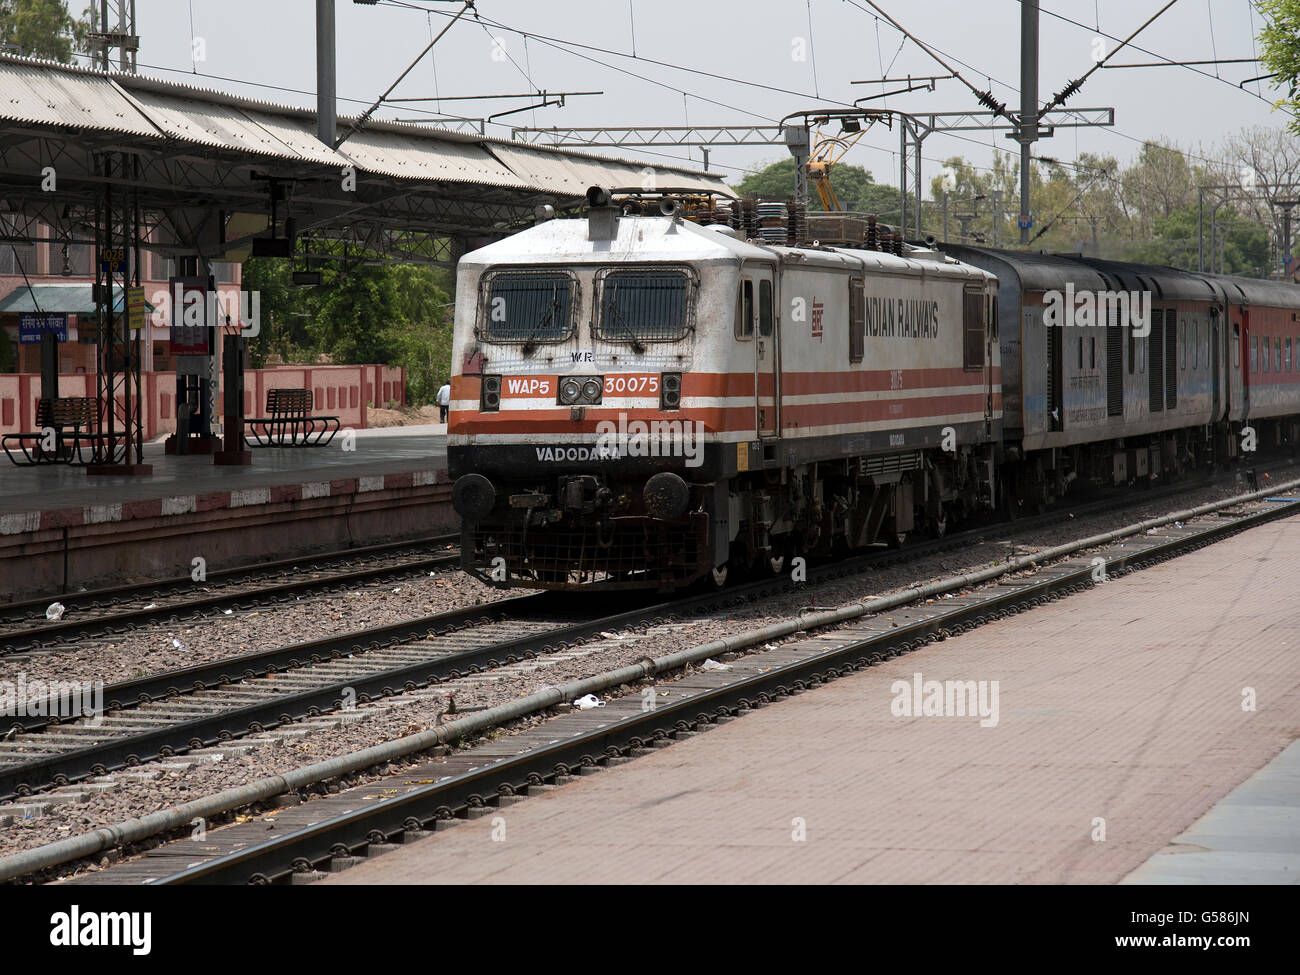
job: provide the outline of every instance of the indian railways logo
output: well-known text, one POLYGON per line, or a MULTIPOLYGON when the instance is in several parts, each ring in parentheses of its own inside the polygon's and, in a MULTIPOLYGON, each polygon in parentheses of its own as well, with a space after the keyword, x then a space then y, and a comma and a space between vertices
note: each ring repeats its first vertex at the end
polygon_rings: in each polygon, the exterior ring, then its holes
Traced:
POLYGON ((939 332, 938 301, 922 299, 889 298, 876 296, 867 296, 865 300, 865 327, 867 335, 873 337, 893 337, 937 339, 939 332))
POLYGON ((1134 337, 1141 338, 1150 334, 1152 297, 1151 292, 1075 290, 1072 283, 1067 283, 1064 293, 1054 290, 1044 292, 1044 325, 1048 327, 1091 327, 1095 326, 1132 327, 1134 337))
POLYGON ((823 323, 824 303, 819 301, 814 298, 812 308, 811 331, 811 337, 822 341, 824 333, 823 323))

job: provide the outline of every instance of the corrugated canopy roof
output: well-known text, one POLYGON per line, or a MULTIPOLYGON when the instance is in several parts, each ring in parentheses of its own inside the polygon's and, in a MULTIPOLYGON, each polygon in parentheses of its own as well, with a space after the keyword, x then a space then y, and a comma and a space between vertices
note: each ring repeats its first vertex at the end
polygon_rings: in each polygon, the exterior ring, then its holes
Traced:
MULTIPOLYGON (((92 285, 88 283, 55 283, 51 284, 21 284, 12 292, 0 300, 0 313, 63 313, 84 316, 96 315, 96 305, 92 297, 92 285)), ((114 311, 121 312, 124 306, 124 296, 118 288, 115 292, 114 311)), ((153 310, 153 305, 146 301, 146 308, 153 310)))
MULTIPOLYGON (((118 133, 161 142, 180 142, 222 151, 332 167, 336 172, 351 164, 361 171, 402 179, 466 183, 579 198, 589 185, 640 185, 645 167, 652 165, 659 181, 681 188, 732 195, 721 178, 686 168, 610 159, 588 153, 515 144, 509 141, 457 133, 430 126, 370 120, 335 151, 315 138, 315 113, 301 108, 274 104, 135 75, 103 73, 52 63, 0 54, 0 122, 118 133)), ((353 119, 340 117, 339 134, 347 132, 353 119)))

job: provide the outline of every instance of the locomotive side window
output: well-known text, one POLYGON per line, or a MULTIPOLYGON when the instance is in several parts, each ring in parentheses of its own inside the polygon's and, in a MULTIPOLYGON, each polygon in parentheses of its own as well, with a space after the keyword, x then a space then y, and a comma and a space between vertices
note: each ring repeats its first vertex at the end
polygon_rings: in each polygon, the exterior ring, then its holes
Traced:
POLYGON ((865 355, 865 305, 864 278, 852 276, 849 280, 849 358, 852 363, 862 362, 865 355))
POLYGON ((635 346, 643 341, 666 342, 681 340, 690 329, 692 280, 684 270, 604 270, 598 272, 599 312, 595 328, 596 336, 604 340, 630 342, 635 346))
POLYGON ((1096 345, 1095 336, 1090 336, 1089 341, 1090 369, 1096 369, 1096 345))
POLYGON ((753 285, 751 279, 743 279, 737 294, 737 301, 735 331, 735 338, 742 340, 747 340, 753 337, 754 304, 753 285))
POLYGON ((773 290, 772 281, 762 280, 759 284, 759 334, 763 337, 770 337, 773 333, 773 290))
POLYGON ((1286 372, 1292 371, 1292 339, 1287 337, 1285 344, 1285 350, 1284 367, 1286 372))
POLYGON ((1083 352, 1084 346, 1083 336, 1078 336, 1078 369, 1083 370, 1084 354, 1083 352))
POLYGON ((1241 365, 1240 327, 1240 323, 1234 323, 1232 337, 1232 361, 1234 369, 1239 369, 1241 365))
POLYGON ((1127 331, 1128 353, 1128 370, 1130 374, 1134 374, 1136 363, 1136 338, 1131 324, 1124 326, 1127 331))
POLYGON ((490 273, 486 280, 482 332, 486 340, 504 342, 557 342, 566 340, 572 334, 573 310, 577 288, 572 272, 510 270, 490 273))
POLYGON ((1280 372, 1282 367, 1282 350, 1280 337, 1274 337, 1274 371, 1280 372))
POLYGON ((978 370, 984 367, 984 348, 985 324, 983 316, 984 301, 982 291, 966 290, 963 296, 964 361, 963 365, 965 370, 978 370))
POLYGON ((1250 366, 1251 372, 1256 373, 1259 371, 1259 351, 1258 347, 1259 341, 1258 336, 1251 336, 1250 345, 1251 349, 1250 356, 1250 366))

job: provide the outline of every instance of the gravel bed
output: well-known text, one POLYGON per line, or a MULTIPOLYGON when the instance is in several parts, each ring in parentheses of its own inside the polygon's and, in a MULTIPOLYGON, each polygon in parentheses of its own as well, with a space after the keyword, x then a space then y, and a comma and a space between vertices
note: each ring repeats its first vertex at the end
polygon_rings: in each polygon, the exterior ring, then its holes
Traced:
MULTIPOLYGON (((366 719, 277 744, 256 746, 246 753, 168 773, 156 781, 124 783, 120 790, 57 805, 47 815, 0 828, 0 856, 152 812, 268 776, 431 728, 445 705, 445 694, 455 692, 459 707, 494 706, 544 688, 636 662, 647 655, 658 656, 784 619, 813 602, 822 609, 906 589, 917 584, 976 569, 1145 519, 1242 493, 1238 485, 1202 489, 1173 499, 1083 516, 1008 540, 972 542, 959 550, 808 587, 754 603, 659 626, 633 628, 578 648, 582 656, 536 661, 508 671, 477 675, 437 686, 433 694, 400 697, 357 709, 379 711, 366 719)), ((345 619, 348 629, 450 606, 453 599, 488 599, 499 594, 467 579, 442 585, 446 580, 428 580, 430 586, 402 585, 399 594, 388 590, 328 601, 335 619, 345 619)), ((330 627, 318 608, 277 609, 273 633, 262 620, 249 617, 208 627, 222 637, 237 631, 248 648, 310 637, 314 627, 330 627)), ((359 782, 397 770, 394 766, 370 776, 350 776, 348 782, 359 782)), ((518 724, 521 729, 543 719, 539 716, 518 724)))
POLYGON ((29 680, 97 680, 109 684, 290 644, 492 602, 520 594, 490 587, 454 568, 411 579, 369 585, 345 592, 306 596, 294 602, 142 628, 127 634, 99 637, 71 644, 62 649, 31 651, 0 657, 0 680, 16 680, 20 671, 29 680))

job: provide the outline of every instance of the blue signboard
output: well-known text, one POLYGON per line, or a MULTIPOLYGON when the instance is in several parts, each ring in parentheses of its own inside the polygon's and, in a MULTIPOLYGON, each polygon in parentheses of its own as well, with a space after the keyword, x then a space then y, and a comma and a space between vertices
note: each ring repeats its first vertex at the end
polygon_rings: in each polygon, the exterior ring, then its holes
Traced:
POLYGON ((42 334, 49 332, 54 333, 58 342, 66 342, 68 337, 67 332, 67 313, 20 313, 19 318, 19 330, 20 342, 26 344, 40 343, 42 334))

